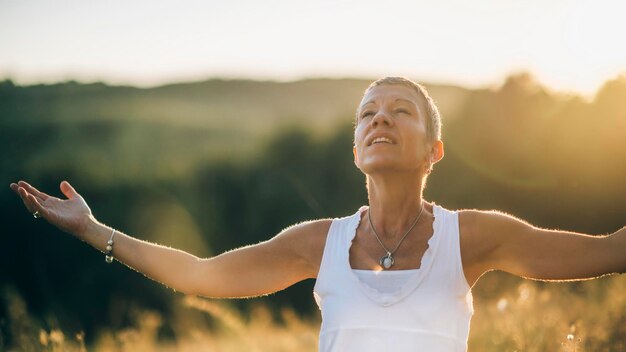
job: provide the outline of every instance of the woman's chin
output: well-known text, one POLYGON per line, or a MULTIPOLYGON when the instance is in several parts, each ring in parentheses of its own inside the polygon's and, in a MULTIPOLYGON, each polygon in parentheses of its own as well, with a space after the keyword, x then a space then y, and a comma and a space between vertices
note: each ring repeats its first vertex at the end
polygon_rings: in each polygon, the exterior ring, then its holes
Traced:
POLYGON ((377 173, 392 172, 396 172, 401 171, 407 169, 401 166, 403 165, 397 161, 393 160, 389 158, 381 158, 376 160, 368 160, 360 164, 359 168, 363 173, 368 175, 377 173))

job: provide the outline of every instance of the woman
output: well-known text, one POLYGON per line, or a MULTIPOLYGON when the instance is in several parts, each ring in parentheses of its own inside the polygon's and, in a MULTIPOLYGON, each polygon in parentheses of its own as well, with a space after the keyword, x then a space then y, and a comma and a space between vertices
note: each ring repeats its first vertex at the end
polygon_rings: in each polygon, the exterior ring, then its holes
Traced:
POLYGON ((181 251, 135 239, 96 221, 83 198, 65 180, 60 187, 67 200, 51 197, 22 181, 10 187, 21 196, 28 211, 106 253, 107 262, 116 259, 151 278, 184 293, 212 297, 248 297, 272 293, 308 278, 317 278, 314 294, 322 312, 320 351, 378 351, 388 349, 396 351, 466 351, 472 311, 471 288, 483 273, 492 270, 502 270, 522 277, 543 280, 577 280, 626 271, 626 229, 603 237, 537 228, 506 214, 473 210, 451 211, 424 200, 422 194, 427 176, 444 154, 439 113, 432 100, 421 86, 407 79, 389 76, 372 83, 366 91, 358 108, 354 137, 354 163, 366 176, 370 207, 362 207, 354 215, 338 219, 325 219, 296 224, 268 241, 228 252, 212 258, 202 259, 181 251))

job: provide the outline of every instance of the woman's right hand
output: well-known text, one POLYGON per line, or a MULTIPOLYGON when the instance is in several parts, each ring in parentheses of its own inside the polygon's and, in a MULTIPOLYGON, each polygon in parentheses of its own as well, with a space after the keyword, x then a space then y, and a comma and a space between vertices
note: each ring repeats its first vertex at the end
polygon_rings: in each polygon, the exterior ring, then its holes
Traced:
POLYGON ((72 234, 80 238, 86 230, 89 221, 94 220, 90 209, 81 195, 77 193, 73 187, 66 181, 61 182, 60 189, 67 199, 62 199, 51 196, 38 190, 34 187, 23 181, 16 183, 11 183, 10 188, 21 197, 27 210, 32 214, 36 213, 53 225, 64 231, 72 234))
POLYGON ((25 182, 11 183, 11 189, 20 195, 27 209, 31 214, 38 211, 39 215, 55 226, 78 237, 100 251, 104 252, 109 240, 116 234, 112 253, 117 260, 153 279, 180 292, 211 297, 246 297, 264 295, 278 291, 307 278, 313 278, 317 276, 328 231, 332 220, 326 219, 302 223, 288 228, 270 240, 224 253, 215 257, 202 259, 180 250, 147 242, 127 235, 98 222, 92 215, 91 211, 82 197, 64 180, 59 187, 67 199, 60 199, 41 192, 25 182))

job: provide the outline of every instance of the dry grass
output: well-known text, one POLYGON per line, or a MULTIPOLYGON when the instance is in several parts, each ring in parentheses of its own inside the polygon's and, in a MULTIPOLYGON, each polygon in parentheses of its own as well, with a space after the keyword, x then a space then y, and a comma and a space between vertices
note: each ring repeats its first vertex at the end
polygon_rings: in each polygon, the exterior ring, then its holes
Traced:
MULTIPOLYGON (((230 306, 228 301, 211 300, 194 297, 182 297, 173 318, 166 323, 158 312, 140 311, 134 313, 134 323, 126 329, 100 332, 92 346, 85 347, 83 334, 67 334, 58 329, 45 329, 30 317, 22 299, 12 291, 6 291, 11 346, 0 340, 0 350, 17 351, 235 351, 316 351, 320 320, 299 318, 292 310, 282 310, 277 318, 261 303, 246 317, 230 306), (165 325, 173 331, 175 337, 166 339, 158 334, 165 325)), ((469 351, 520 351, 613 352, 626 351, 626 275, 573 284, 544 284, 527 281, 513 281, 494 275, 475 288, 474 303, 476 311, 472 324, 469 345, 469 351), (489 294, 489 290, 505 283, 511 287, 496 295, 489 294)))
MULTIPOLYGON (((472 323, 469 346, 469 351, 542 351, 595 352, 606 351, 615 352, 626 351, 626 275, 620 275, 589 281, 573 283, 538 283, 530 281, 521 281, 514 287, 501 296, 487 299, 475 293, 475 313, 472 323)), ((493 285, 497 284, 499 278, 495 276, 493 285)))

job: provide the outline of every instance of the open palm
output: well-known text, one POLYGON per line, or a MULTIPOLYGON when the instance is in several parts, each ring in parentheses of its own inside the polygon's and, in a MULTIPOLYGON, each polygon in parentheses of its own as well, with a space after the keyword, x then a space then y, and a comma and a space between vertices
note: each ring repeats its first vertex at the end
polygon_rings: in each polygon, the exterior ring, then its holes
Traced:
POLYGON ((29 184, 23 181, 16 183, 11 183, 10 188, 18 194, 22 199, 27 210, 32 213, 36 213, 58 228, 64 231, 75 235, 80 236, 86 228, 87 222, 92 216, 91 210, 81 195, 77 193, 71 185, 66 181, 61 182, 60 189, 67 199, 62 199, 51 196, 38 190, 29 184))

